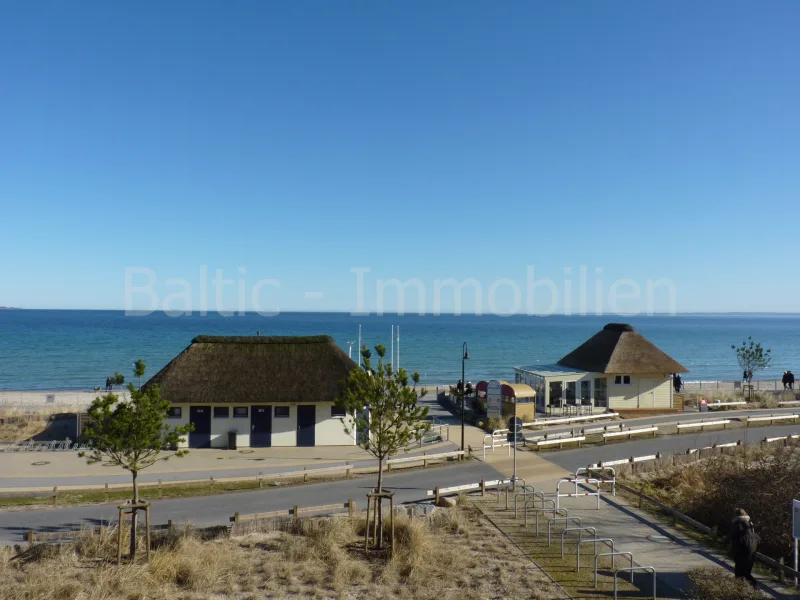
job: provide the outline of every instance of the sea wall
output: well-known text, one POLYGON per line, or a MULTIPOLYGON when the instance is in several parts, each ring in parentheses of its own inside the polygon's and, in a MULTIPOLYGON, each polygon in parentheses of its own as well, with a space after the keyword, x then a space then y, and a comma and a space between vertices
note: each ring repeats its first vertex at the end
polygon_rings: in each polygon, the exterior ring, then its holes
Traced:
MULTIPOLYGON (((56 412, 62 411, 69 412, 79 411, 88 408, 92 401, 105 392, 85 391, 0 391, 0 410, 46 410, 56 412)), ((114 393, 126 398, 129 393, 125 390, 115 390, 114 393)))

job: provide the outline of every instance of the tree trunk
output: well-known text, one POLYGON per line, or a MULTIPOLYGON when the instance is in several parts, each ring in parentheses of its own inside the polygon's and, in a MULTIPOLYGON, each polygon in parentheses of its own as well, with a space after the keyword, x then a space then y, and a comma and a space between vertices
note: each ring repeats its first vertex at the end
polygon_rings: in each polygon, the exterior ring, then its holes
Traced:
MULTIPOLYGON (((138 510, 134 509, 131 518, 130 549, 130 554, 131 562, 135 558, 136 550, 136 534, 138 515, 138 510)), ((132 472, 133 486, 133 504, 135 505, 139 503, 138 479, 138 472, 132 472)))
MULTIPOLYGON (((383 535, 382 502, 382 498, 378 497, 376 499, 378 503, 377 520, 378 520, 377 527, 378 534, 377 535, 377 548, 382 549, 383 535)), ((379 461, 378 479, 377 490, 379 494, 383 491, 382 490, 383 458, 382 457, 379 461)))

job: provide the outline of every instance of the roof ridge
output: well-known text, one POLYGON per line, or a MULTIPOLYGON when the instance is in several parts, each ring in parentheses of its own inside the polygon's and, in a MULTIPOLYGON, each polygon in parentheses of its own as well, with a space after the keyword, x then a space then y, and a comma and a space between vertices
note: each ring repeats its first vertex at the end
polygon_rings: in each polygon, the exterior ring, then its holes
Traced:
POLYGON ((328 335, 296 336, 225 336, 199 335, 191 340, 192 344, 268 344, 326 344, 334 342, 333 338, 328 335))

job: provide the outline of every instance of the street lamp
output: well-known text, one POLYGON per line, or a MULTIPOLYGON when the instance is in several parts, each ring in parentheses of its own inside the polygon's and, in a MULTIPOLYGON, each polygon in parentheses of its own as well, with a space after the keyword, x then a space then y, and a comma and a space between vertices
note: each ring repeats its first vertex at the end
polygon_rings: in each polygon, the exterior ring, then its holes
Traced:
POLYGON ((461 451, 463 452, 465 448, 465 427, 464 418, 466 385, 465 378, 465 361, 469 359, 467 343, 464 341, 462 348, 462 376, 461 383, 462 381, 461 398, 461 451))

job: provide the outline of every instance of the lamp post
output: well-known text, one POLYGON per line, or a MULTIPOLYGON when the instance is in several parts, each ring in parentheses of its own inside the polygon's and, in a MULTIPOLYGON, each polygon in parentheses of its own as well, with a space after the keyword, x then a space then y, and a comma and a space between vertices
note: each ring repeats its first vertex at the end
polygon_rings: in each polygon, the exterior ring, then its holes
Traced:
POLYGON ((464 400, 466 391, 465 372, 465 361, 469 359, 467 343, 465 341, 462 346, 462 376, 461 383, 462 381, 461 398, 461 451, 463 452, 465 448, 465 424, 464 420, 465 400, 464 400))

